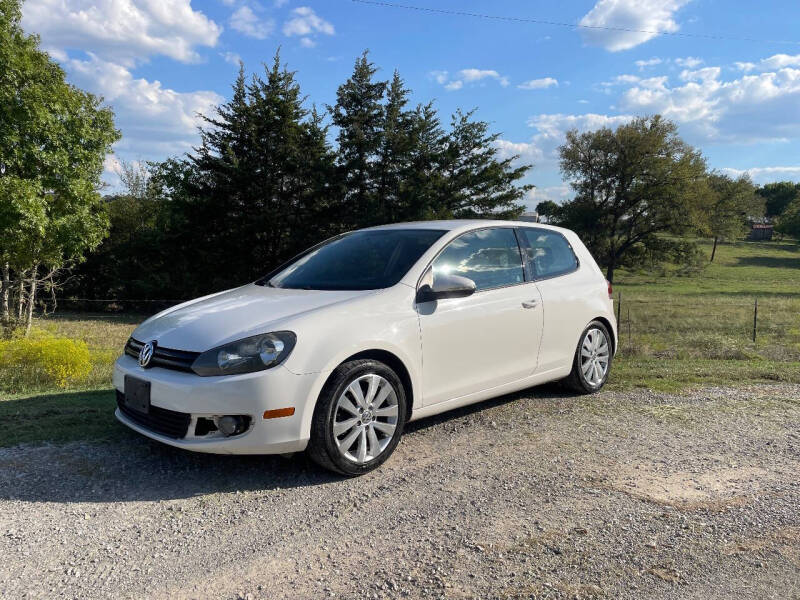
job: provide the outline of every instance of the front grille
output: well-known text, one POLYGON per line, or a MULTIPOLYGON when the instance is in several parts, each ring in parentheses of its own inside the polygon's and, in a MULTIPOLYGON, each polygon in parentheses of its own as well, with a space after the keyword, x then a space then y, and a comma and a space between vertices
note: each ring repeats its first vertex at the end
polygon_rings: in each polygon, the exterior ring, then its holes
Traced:
POLYGON ((147 414, 130 409, 125 404, 124 394, 117 389, 116 394, 119 410, 128 418, 143 427, 171 438, 180 439, 186 436, 191 419, 190 414, 170 410, 151 405, 147 414))
MULTIPOLYGON (((172 349, 161 347, 156 344, 149 366, 189 372, 192 372, 191 366, 200 353, 172 349)), ((126 354, 138 360, 139 353, 144 343, 137 340, 131 337, 126 344, 125 349, 126 354)))

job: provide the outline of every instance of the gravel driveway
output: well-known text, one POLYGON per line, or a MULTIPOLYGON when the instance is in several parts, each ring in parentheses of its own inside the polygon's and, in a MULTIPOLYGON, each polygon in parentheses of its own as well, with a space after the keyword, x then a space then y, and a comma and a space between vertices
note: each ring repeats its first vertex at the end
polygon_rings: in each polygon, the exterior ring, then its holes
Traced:
POLYGON ((576 598, 800 598, 800 386, 776 385, 741 388, 708 388, 678 396, 648 392, 606 392, 588 398, 567 396, 555 387, 538 388, 412 424, 394 456, 382 469, 357 479, 342 479, 320 471, 303 458, 206 456, 170 449, 121 429, 117 444, 20 447, 0 450, 0 597, 5 598, 576 598))

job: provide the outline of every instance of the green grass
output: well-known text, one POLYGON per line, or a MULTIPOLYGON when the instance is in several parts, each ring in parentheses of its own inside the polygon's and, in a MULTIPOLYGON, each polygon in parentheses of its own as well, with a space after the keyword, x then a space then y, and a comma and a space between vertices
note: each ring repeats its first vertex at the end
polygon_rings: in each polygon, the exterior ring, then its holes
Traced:
MULTIPOLYGON (((715 262, 704 267, 700 272, 687 276, 668 271, 662 274, 619 272, 614 287, 622 296, 621 345, 608 386, 612 389, 646 388, 674 392, 710 384, 735 385, 761 382, 800 382, 800 246, 792 243, 740 243, 719 245, 715 262), (760 299, 757 343, 752 342, 753 299, 760 299)), ((37 319, 34 326, 54 336, 85 340, 92 354, 92 368, 85 380, 72 384, 69 390, 54 390, 33 373, 0 369, 0 420, 5 426, 0 433, 0 447, 24 443, 61 442, 76 440, 109 440, 123 434, 113 418, 114 397, 111 388, 111 367, 133 329, 145 316, 96 314, 62 314, 37 319)), ((710 244, 701 242, 709 256, 710 244)))
MULTIPOLYGON (((726 384, 771 381, 800 382, 800 245, 787 242, 754 243, 742 242, 719 245, 714 263, 709 263, 698 273, 682 276, 671 270, 659 275, 621 271, 614 285, 616 301, 622 293, 620 328, 620 351, 611 382, 612 387, 622 388, 639 386, 672 391, 691 386, 712 383, 726 384), (752 342, 754 303, 758 297, 758 317, 756 342, 752 342)), ((701 240, 701 245, 710 256, 710 243, 701 240)))
POLYGON ((126 430, 114 419, 115 396, 113 390, 97 390, 93 391, 68 392, 14 397, 0 401, 0 422, 4 424, 0 432, 0 447, 13 446, 24 443, 62 443, 81 440, 106 441, 119 437, 126 430))

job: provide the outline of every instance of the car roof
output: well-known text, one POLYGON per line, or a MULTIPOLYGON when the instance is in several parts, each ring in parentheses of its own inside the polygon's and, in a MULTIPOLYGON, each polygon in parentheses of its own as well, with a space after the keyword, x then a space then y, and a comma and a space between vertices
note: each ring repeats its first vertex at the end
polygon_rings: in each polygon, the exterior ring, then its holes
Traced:
POLYGON ((454 219, 450 220, 438 220, 407 222, 383 225, 367 228, 369 230, 415 229, 454 231, 468 231, 472 229, 487 227, 507 227, 511 226, 516 227, 536 227, 561 231, 565 229, 547 224, 524 221, 500 220, 474 219, 454 219))

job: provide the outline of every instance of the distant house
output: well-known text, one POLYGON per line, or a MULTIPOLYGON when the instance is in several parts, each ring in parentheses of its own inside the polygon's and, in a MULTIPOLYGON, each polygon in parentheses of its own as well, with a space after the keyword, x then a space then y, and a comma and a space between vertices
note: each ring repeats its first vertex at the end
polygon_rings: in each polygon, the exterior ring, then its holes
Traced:
POLYGON ((771 240, 773 236, 773 225, 764 223, 751 223, 751 228, 748 236, 748 240, 754 241, 771 240))
POLYGON ((519 219, 520 221, 537 223, 540 222, 539 215, 537 212, 524 212, 519 219))

